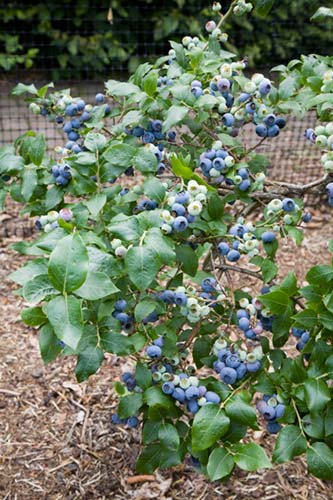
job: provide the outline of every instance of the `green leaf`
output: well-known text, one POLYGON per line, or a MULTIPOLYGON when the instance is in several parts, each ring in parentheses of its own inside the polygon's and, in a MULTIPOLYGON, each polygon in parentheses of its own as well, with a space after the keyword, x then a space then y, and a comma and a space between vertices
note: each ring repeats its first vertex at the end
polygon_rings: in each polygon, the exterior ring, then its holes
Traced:
POLYGON ((197 255, 193 249, 189 245, 185 244, 181 244, 176 247, 176 259, 181 265, 181 269, 187 274, 191 276, 195 276, 197 272, 199 261, 197 255))
POLYGON ((158 179, 154 177, 151 177, 146 180, 143 185, 144 191, 144 192, 150 199, 155 201, 160 204, 163 203, 165 197, 166 189, 162 182, 158 179))
POLYGON ((278 266, 272 261, 270 259, 266 258, 262 263, 261 268, 262 274, 264 279, 266 283, 269 283, 276 275, 278 271, 278 266))
POLYGON ((329 311, 333 313, 333 292, 332 292, 325 296, 324 295, 323 302, 324 304, 329 311))
POLYGON ((58 296, 46 304, 43 309, 47 316, 58 338, 70 347, 75 350, 78 345, 83 333, 82 305, 82 301, 72 296, 58 296))
POLYGON ((46 364, 55 360, 62 349, 58 338, 55 334, 52 326, 48 323, 41 328, 39 334, 39 345, 42 358, 45 364, 46 364))
POLYGON ((62 292, 70 292, 76 290, 83 284, 87 277, 89 262, 87 249, 83 243, 81 238, 76 232, 59 240, 56 246, 50 256, 48 272, 51 283, 54 287, 62 292))
POLYGON ((145 290, 153 281, 160 268, 160 261, 156 252, 154 249, 147 246, 139 246, 137 247, 133 247, 128 250, 125 257, 125 262, 130 279, 135 286, 140 290, 145 290))
POLYGON ((278 90, 280 99, 286 100, 287 99, 295 92, 296 88, 296 80, 294 76, 288 75, 281 83, 278 90))
POLYGON ((297 280, 297 279, 294 272, 289 272, 282 282, 279 288, 283 290, 290 297, 298 293, 297 280))
POLYGON ((255 11, 258 15, 265 18, 272 8, 274 4, 274 0, 253 0, 252 4, 253 3, 255 7, 255 11))
POLYGON ((310 328, 311 328, 316 325, 317 321, 318 321, 317 314, 314 310, 310 309, 306 309, 302 311, 291 317, 295 321, 295 326, 299 327, 310 328))
POLYGON ((21 95, 27 92, 28 93, 35 95, 38 95, 38 93, 37 89, 34 84, 27 85, 22 83, 18 83, 14 88, 12 91, 12 95, 20 96, 21 95))
POLYGON ((151 150, 144 147, 139 147, 132 159, 133 166, 139 170, 142 174, 155 173, 158 166, 158 162, 156 156, 151 150))
POLYGON ((318 412, 324 409, 330 399, 330 391, 327 385, 323 380, 314 379, 310 379, 304 382, 305 397, 305 401, 310 411, 318 412))
POLYGON ((216 441, 227 432, 230 424, 230 420, 220 408, 218 405, 210 404, 202 407, 195 415, 192 428, 192 447, 194 452, 204 450, 215 444, 216 441))
POLYGON ((157 72, 155 71, 150 71, 146 77, 145 76, 143 87, 144 91, 150 96, 153 96, 156 91, 157 87, 157 72))
POLYGON ((260 296, 260 300, 264 305, 268 307, 271 312, 277 314, 283 314, 288 305, 290 301, 288 294, 281 290, 276 290, 269 293, 260 296))
POLYGON ((310 19, 311 21, 318 20, 326 19, 328 17, 333 17, 333 8, 331 8, 320 6, 322 7, 319 7, 310 19))
POLYGON ((243 444, 240 443, 233 446, 232 450, 234 454, 234 459, 236 464, 242 469, 248 471, 255 471, 259 469, 266 468, 271 468, 271 464, 268 458, 264 449, 255 443, 243 444))
POLYGON ((122 171, 126 170, 126 169, 132 165, 133 156, 136 152, 136 148, 127 144, 117 144, 113 145, 104 152, 103 157, 113 166, 118 167, 122 167, 122 171))
POLYGON ((176 256, 174 249, 174 244, 172 240, 162 234, 159 228, 153 227, 148 230, 145 235, 144 241, 146 246, 154 249, 162 264, 170 265, 175 260, 176 256))
POLYGON ((21 190, 23 198, 28 202, 31 198, 36 187, 38 182, 36 166, 29 165, 25 167, 22 177, 22 183, 21 190))
POLYGON ((211 193, 208 199, 208 211, 211 218, 215 220, 219 219, 223 216, 224 212, 224 205, 222 201, 220 196, 216 193, 211 193))
POLYGON ((48 189, 44 199, 45 212, 47 212, 54 208, 62 201, 64 194, 64 193, 60 186, 53 185, 50 189, 48 189))
POLYGON ((32 308, 24 309, 21 313, 21 317, 24 322, 25 323, 30 326, 37 326, 41 325, 47 321, 47 318, 43 311, 41 307, 30 307, 32 308))
POLYGON ((21 156, 17 156, 10 154, 6 154, 0 158, 0 173, 6 174, 15 174, 25 168, 24 164, 24 160, 21 156))
POLYGON ((87 275, 86 279, 83 284, 79 288, 75 290, 75 294, 87 300, 97 300, 105 297, 112 294, 119 292, 119 290, 105 273, 96 271, 89 271, 87 275))
POLYGON ((135 318, 137 322, 140 322, 156 309, 156 300, 148 298, 145 298, 136 305, 135 308, 134 312, 135 318))
POLYGON ((151 474, 160 466, 161 454, 162 450, 160 444, 152 444, 145 447, 142 451, 136 463, 136 468, 137 472, 142 473, 146 473, 151 474))
POLYGON ((173 105, 168 108, 163 124, 163 128, 162 131, 165 132, 169 131, 172 127, 176 125, 181 123, 188 114, 189 112, 188 108, 184 106, 178 105, 173 105))
POLYGON ((232 455, 228 451, 223 448, 215 448, 210 455, 207 466, 207 470, 208 476, 211 481, 215 481, 223 478, 229 475, 232 471, 234 467, 234 460, 232 455))
POLYGON ((119 97, 124 97, 140 92, 140 88, 132 83, 128 82, 121 82, 114 80, 110 80, 105 83, 105 86, 107 90, 109 95, 119 97))
POLYGON ((227 415, 231 421, 236 422, 249 426, 253 428, 257 428, 257 422, 256 411, 254 407, 250 404, 246 403, 241 399, 237 397, 237 400, 232 401, 225 406, 225 411, 227 415))
POLYGON ((323 439, 325 435, 324 428, 324 420, 322 414, 306 414, 302 419, 303 428, 305 433, 310 437, 316 439, 323 439))
POLYGON ((23 296, 26 301, 30 303, 37 303, 41 301, 47 297, 58 293, 56 289, 50 284, 49 278, 47 274, 38 275, 33 278, 24 285, 23 290, 23 296))
POLYGON ((319 285, 322 283, 325 284, 333 280, 333 269, 331 266, 325 265, 318 265, 311 268, 306 275, 306 279, 310 284, 319 285))
POLYGON ((101 193, 97 193, 94 195, 88 200, 85 203, 89 211, 93 217, 94 218, 96 218, 105 205, 107 200, 107 198, 105 194, 101 193))
POLYGON ((36 137, 32 138, 30 142, 29 149, 29 153, 30 159, 35 165, 40 166, 44 157, 46 149, 45 139, 43 135, 41 134, 37 134, 36 137))
POLYGON ((143 389, 149 388, 152 382, 152 374, 150 369, 145 365, 139 362, 137 362, 135 373, 135 379, 137 383, 137 385, 143 389))
POLYGON ((10 274, 9 278, 15 282, 23 286, 23 285, 36 276, 47 273, 47 263, 45 259, 36 259, 29 262, 22 267, 10 274))
POLYGON ((142 443, 145 445, 157 440, 158 436, 158 431, 160 426, 160 422, 155 422, 150 420, 146 420, 144 423, 142 431, 142 443))
POLYGON ((118 408, 118 414, 120 418, 129 418, 127 417, 135 416, 143 404, 143 399, 142 394, 135 393, 137 394, 130 394, 125 396, 121 398, 118 408))
POLYGON ((328 404, 327 410, 325 415, 324 422, 325 436, 328 437, 333 435, 333 402, 332 402, 328 404))
POLYGON ((309 447, 306 454, 307 456, 307 461, 308 469, 309 473, 321 479, 326 480, 333 480, 333 451, 324 443, 320 442, 316 442, 309 447))
POLYGON ((180 442, 180 438, 177 430, 176 427, 169 423, 162 423, 158 431, 158 439, 161 441, 162 445, 171 450, 176 450, 179 448, 180 442))
POLYGON ((148 406, 168 408, 172 406, 172 402, 171 398, 164 394, 160 388, 158 387, 152 386, 145 390, 143 397, 144 401, 148 406))
POLYGON ((93 132, 89 132, 86 136, 84 141, 84 145, 89 151, 94 152, 98 151, 101 152, 105 146, 107 142, 106 138, 104 135, 97 133, 93 132))
POLYGON ((299 428, 294 425, 289 425, 284 427, 279 431, 274 450, 273 455, 273 459, 274 463, 283 463, 291 460, 296 456, 300 455, 306 451, 307 447, 307 442, 305 438, 302 434, 299 428))
POLYGON ((96 345, 89 344, 85 348, 85 349, 79 352, 78 357, 77 366, 76 364, 75 372, 78 382, 81 382, 88 379, 90 375, 94 374, 99 368, 104 358, 104 353, 102 349, 96 345))
POLYGON ((121 239, 129 242, 135 240, 141 236, 141 232, 137 218, 132 216, 126 216, 122 214, 113 218, 113 222, 109 225, 107 229, 117 237, 121 239))

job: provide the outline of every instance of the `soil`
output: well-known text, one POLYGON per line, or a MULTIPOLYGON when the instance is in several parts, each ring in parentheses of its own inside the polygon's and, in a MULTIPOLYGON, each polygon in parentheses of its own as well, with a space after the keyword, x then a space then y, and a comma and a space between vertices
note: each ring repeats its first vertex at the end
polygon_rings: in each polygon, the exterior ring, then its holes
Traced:
MULTIPOLYGON (((31 224, 27 219, 19 220, 15 210, 11 210, 0 219, 0 306, 1 310, 0 341, 0 496, 3 500, 39 499, 57 500, 66 499, 98 500, 107 499, 211 500, 220 499, 236 500, 247 499, 283 500, 290 499, 333 500, 333 483, 324 482, 308 475, 304 458, 298 458, 291 463, 254 473, 247 473, 238 469, 226 483, 211 483, 187 464, 144 477, 135 475, 135 461, 140 449, 140 436, 138 431, 112 425, 110 417, 118 405, 112 383, 119 378, 125 361, 108 354, 98 373, 85 382, 78 385, 73 374, 74 359, 65 358, 44 366, 39 355, 37 330, 24 326, 20 319, 20 311, 25 304, 22 298, 15 294, 15 286, 8 279, 8 274, 22 265, 26 259, 10 249, 10 245, 31 234, 31 224)), ((306 268, 319 262, 328 262, 327 240, 333 237, 330 217, 317 211, 307 231, 305 240, 299 248, 293 248, 291 241, 286 241, 279 252, 282 275, 293 269, 303 281, 306 268)), ((255 438, 271 452, 275 438, 262 430, 255 433, 255 438)), ((246 276, 243 285, 250 283, 246 276)))

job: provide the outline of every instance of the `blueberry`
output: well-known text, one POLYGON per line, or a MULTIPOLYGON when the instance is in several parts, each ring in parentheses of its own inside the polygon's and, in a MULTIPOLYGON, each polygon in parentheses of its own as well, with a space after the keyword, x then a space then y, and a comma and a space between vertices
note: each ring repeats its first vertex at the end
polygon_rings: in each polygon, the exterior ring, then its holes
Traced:
POLYGON ((174 212, 177 216, 181 216, 185 215, 186 210, 184 206, 180 203, 174 203, 172 206, 172 212, 174 212))
POLYGON ((117 425, 121 423, 121 420, 119 416, 117 415, 119 414, 114 414, 111 416, 111 420, 113 424, 117 425))
POLYGON ((73 130, 71 131, 67 134, 69 140, 72 141, 76 141, 80 137, 78 133, 73 130))
POLYGON ((77 129, 80 128, 81 124, 80 120, 77 118, 72 120, 71 121, 71 125, 73 129, 77 129))
POLYGON ((214 168, 218 171, 223 172, 227 169, 226 166, 224 159, 220 157, 218 157, 214 159, 212 163, 213 168, 214 168))
POLYGON ((234 250, 230 250, 226 256, 227 260, 229 260, 231 262, 235 262, 239 260, 241 256, 239 251, 232 249, 234 250))
POLYGON ((265 243, 271 243, 276 240, 275 233, 271 231, 270 231, 265 231, 261 236, 262 241, 265 243))
POLYGON ((240 329, 245 332, 247 330, 250 328, 250 320, 246 317, 242 317, 241 319, 240 317, 238 324, 240 329))
POLYGON ((164 343, 164 337, 162 336, 160 336, 156 339, 154 339, 153 344, 158 346, 159 347, 163 347, 164 343))
POLYGON ((185 391, 181 388, 177 387, 173 392, 172 395, 173 398, 178 401, 183 402, 185 401, 185 391))
POLYGON ((66 133, 68 133, 72 131, 72 125, 71 121, 67 122, 66 122, 63 127, 63 131, 66 133))
POLYGON ((67 179, 64 177, 60 175, 56 177, 56 184, 60 185, 61 186, 66 186, 68 183, 68 179, 67 179))
MULTIPOLYGON (((186 191, 182 191, 176 194, 175 201, 177 205, 181 204, 182 205, 186 203, 190 200, 190 194, 186 191)), ((177 214, 180 215, 184 215, 182 214, 177 214)))
POLYGON ((86 105, 84 100, 80 99, 76 102, 77 109, 80 111, 83 111, 84 107, 85 109, 85 105, 86 105))
POLYGON ((310 222, 312 218, 312 216, 310 212, 305 212, 302 216, 302 221, 306 223, 310 222))
POLYGON ((229 245, 225 242, 220 242, 217 247, 220 254, 224 256, 227 255, 230 250, 230 249, 229 245))
POLYGON ((74 104, 70 104, 66 107, 65 111, 66 115, 71 116, 75 116, 77 114, 78 110, 77 106, 74 104))
POLYGON ((174 301, 176 305, 181 306, 185 306, 187 302, 187 297, 185 293, 183 292, 175 292, 174 301))
POLYGON ((131 372, 124 372, 121 377, 121 380, 125 383, 129 380, 133 378, 133 376, 131 372))
POLYGON ((214 361, 213 366, 214 370, 218 373, 220 373, 223 368, 225 367, 225 363, 221 361, 217 360, 218 361, 214 361))
POLYGON ((190 399, 196 398, 199 396, 199 392, 198 388, 194 386, 190 386, 189 388, 185 390, 185 396, 187 400, 192 400, 190 399))
POLYGON ((259 371, 261 367, 261 365, 260 361, 256 361, 252 363, 247 363, 247 370, 252 373, 259 371))
POLYGON ((162 355, 162 351, 160 347, 155 345, 151 345, 153 346, 148 346, 146 350, 146 354, 151 358, 157 358, 161 356, 162 355))
POLYGON ((176 132, 174 131, 169 131, 167 135, 168 135, 168 138, 170 141, 174 141, 176 138, 176 132))
POLYGON ((161 120, 155 120, 153 121, 152 122, 152 130, 155 132, 161 132, 163 124, 161 120))
POLYGON ((284 128, 285 127, 287 122, 286 119, 282 118, 276 118, 275 123, 280 129, 284 128))
POLYGON ((175 292, 174 292, 170 290, 164 290, 159 296, 160 300, 168 304, 173 304, 175 301, 175 292))
POLYGON ((307 331, 305 331, 301 336, 301 341, 305 344, 309 341, 310 337, 310 333, 307 331))
POLYGON ((282 200, 282 204, 283 210, 287 212, 291 212, 295 210, 296 205, 293 199, 289 198, 286 198, 282 200))
POLYGON ((239 190, 245 192, 243 191, 247 191, 250 188, 251 184, 250 180, 248 179, 246 179, 242 181, 238 186, 239 190))
POLYGON ((142 139, 143 144, 154 143, 155 139, 154 133, 147 131, 143 134, 142 139))
POLYGON ((205 397, 208 403, 219 404, 221 400, 219 396, 219 395, 212 391, 207 391, 205 395, 205 397))
POLYGON ((127 421, 127 425, 132 428, 134 428, 138 426, 139 425, 139 421, 137 417, 135 416, 131 416, 133 417, 129 417, 127 421))
POLYGON ((236 369, 237 373, 237 379, 239 380, 243 378, 246 375, 247 371, 247 367, 245 363, 241 363, 236 369))
POLYGON ((173 394, 175 387, 173 383, 171 382, 165 382, 164 384, 163 382, 162 389, 163 393, 169 395, 173 394))
POLYGON ((245 109, 248 114, 254 114, 256 110, 256 107, 255 103, 251 102, 246 104, 245 109))
POLYGON ((265 78, 260 82, 258 89, 260 94, 263 96, 267 95, 270 92, 271 88, 271 83, 269 79, 265 78))
POLYGON ((195 414, 200 408, 198 404, 195 400, 189 400, 186 405, 188 410, 192 413, 195 414))
POLYGON ((276 122, 276 118, 274 114, 269 114, 264 118, 264 122, 267 127, 269 127, 273 126, 276 122))
POLYGON ((176 217, 173 223, 173 229, 178 232, 180 232, 184 231, 188 227, 188 223, 187 219, 183 216, 179 216, 177 217, 176 217))
POLYGON ((232 368, 237 368, 240 366, 241 362, 241 361, 238 355, 236 354, 231 354, 229 355, 228 355, 225 361, 226 366, 232 368))
POLYGON ((276 124, 268 128, 267 131, 267 136, 270 137, 277 137, 275 136, 279 135, 280 129, 276 124))
POLYGON ((104 103, 105 99, 105 96, 101 93, 97 93, 95 96, 95 101, 97 104, 101 104, 104 103))
POLYGON ((222 118, 222 124, 227 127, 232 127, 234 125, 235 121, 235 120, 234 116, 230 113, 225 113, 222 118))
POLYGON ((237 379, 237 372, 234 368, 228 367, 226 367, 222 369, 220 373, 220 377, 223 382, 231 385, 235 383, 237 379))
POLYGON ((285 409, 285 405, 283 404, 278 404, 275 408, 275 412, 276 418, 280 418, 284 415, 285 409))
POLYGON ((91 114, 89 112, 85 111, 84 111, 81 116, 80 118, 82 122, 90 120, 91 116, 91 114))
POLYGON ((216 286, 216 282, 215 278, 211 278, 209 277, 202 280, 201 285, 202 290, 205 292, 210 292, 215 291, 216 286))
POLYGON ((258 124, 260 125, 257 125, 255 130, 257 135, 262 138, 267 137, 268 131, 267 127, 263 124, 258 124))
POLYGON ((281 428, 281 426, 278 422, 272 421, 274 422, 268 422, 267 425, 267 431, 270 433, 275 434, 279 432, 281 428))
POLYGON ((196 87, 192 87, 191 91, 193 95, 197 98, 201 96, 202 94, 203 96, 203 89, 197 86, 196 87))

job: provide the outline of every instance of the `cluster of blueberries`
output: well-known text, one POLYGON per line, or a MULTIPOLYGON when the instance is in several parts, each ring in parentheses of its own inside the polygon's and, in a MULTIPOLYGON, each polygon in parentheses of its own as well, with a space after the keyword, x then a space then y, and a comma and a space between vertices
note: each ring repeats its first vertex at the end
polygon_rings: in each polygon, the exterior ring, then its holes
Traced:
MULTIPOLYGON (((92 117, 92 112, 96 110, 98 106, 105 103, 105 96, 101 93, 97 93, 95 96, 96 107, 90 104, 86 104, 82 98, 74 98, 69 95, 61 95, 55 102, 51 103, 47 101, 42 107, 35 103, 31 103, 30 108, 36 114, 40 114, 43 116, 56 115, 54 119, 55 123, 62 126, 62 129, 68 138, 64 150, 70 150, 74 153, 78 153, 84 150, 82 144, 80 131, 84 126, 92 117)), ((106 103, 105 108, 105 115, 109 114, 111 110, 110 106, 106 103)), ((57 152, 64 153, 63 148, 57 148, 57 152)))
POLYGON ((298 351, 302 351, 308 342, 310 338, 310 334, 309 331, 302 329, 294 327, 292 327, 291 330, 291 334, 298 339, 299 339, 296 345, 296 347, 298 351))
POLYGON ((35 225, 36 229, 40 230, 44 230, 44 232, 49 232, 60 226, 58 220, 61 219, 66 222, 70 221, 73 217, 73 212, 68 208, 63 208, 59 211, 51 211, 44 215, 40 217, 36 220, 35 225))
POLYGON ((225 340, 217 340, 213 347, 213 352, 218 358, 213 364, 213 368, 219 375, 221 379, 225 384, 232 385, 244 378, 249 373, 253 373, 259 371, 261 367, 262 352, 260 348, 255 348, 250 354, 243 350, 237 350, 237 347, 229 348, 225 340))
POLYGON ((72 177, 71 172, 71 168, 68 164, 64 163, 60 164, 57 164, 53 166, 52 165, 51 172, 52 176, 55 178, 55 183, 60 186, 65 186, 68 184, 72 177))
MULTIPOLYGON (((255 130, 257 135, 262 138, 269 137, 275 137, 280 134, 280 130, 286 126, 286 121, 283 117, 278 117, 272 113, 266 116, 263 120, 262 123, 258 123, 255 130)), ((254 117, 254 123, 257 123, 259 121, 254 117)))
POLYGON ((167 133, 162 132, 163 122, 158 119, 149 121, 147 128, 140 126, 136 126, 131 129, 126 128, 125 131, 128 134, 141 139, 143 144, 155 144, 156 141, 164 140, 168 140, 174 143, 176 136, 176 131, 170 131, 167 133))
POLYGON ((217 248, 220 255, 224 256, 227 260, 231 262, 235 262, 239 260, 241 256, 241 252, 247 253, 251 257, 257 254, 258 250, 259 242, 254 233, 254 227, 252 223, 246 224, 237 223, 237 224, 231 227, 229 231, 229 235, 233 238, 232 244, 227 242, 223 241, 219 243, 217 248))
POLYGON ((268 432, 274 434, 278 433, 281 428, 281 424, 276 420, 284 416, 285 409, 285 405, 280 401, 278 396, 275 394, 272 396, 264 395, 262 400, 257 403, 257 408, 260 413, 263 417, 267 423, 266 427, 268 432))
POLYGON ((202 211, 207 199, 206 195, 207 189, 205 185, 200 185, 194 180, 190 180, 185 188, 181 191, 168 193, 167 205, 170 208, 162 210, 160 216, 162 220, 161 231, 165 234, 169 234, 174 231, 177 232, 182 232, 186 230, 189 224, 194 222, 196 218, 202 211))
MULTIPOLYGON (((252 298, 251 304, 247 298, 240 299, 241 308, 237 310, 236 315, 238 326, 248 340, 257 340, 259 335, 265 330, 268 331, 272 331, 273 321, 274 317, 267 309, 263 309, 261 303, 257 298, 252 298)), ((261 290, 261 294, 269 293, 269 287, 263 287, 261 290)))
MULTIPOLYGON (((116 318, 121 324, 122 330, 129 333, 132 329, 135 321, 133 315, 127 314, 125 311, 128 305, 126 299, 118 299, 114 305, 114 309, 111 315, 116 318)), ((147 317, 142 320, 143 324, 152 323, 156 322, 159 318, 158 312, 154 312, 150 313, 147 317)))

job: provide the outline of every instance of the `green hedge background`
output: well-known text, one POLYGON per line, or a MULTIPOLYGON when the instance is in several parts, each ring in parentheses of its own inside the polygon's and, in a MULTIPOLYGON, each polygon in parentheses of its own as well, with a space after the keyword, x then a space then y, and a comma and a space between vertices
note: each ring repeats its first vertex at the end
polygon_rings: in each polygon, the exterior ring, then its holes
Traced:
MULTIPOLYGON (((46 0, 42 2, 0 2, 0 72, 8 74, 24 69, 44 70, 53 79, 93 78, 114 71, 131 71, 143 60, 165 52, 170 38, 178 40, 186 34, 200 34, 205 21, 211 17, 209 6, 212 2, 200 0, 127 0, 74 0, 46 0), (113 14, 113 24, 107 18, 110 6, 113 14)), ((233 18, 229 26, 230 37, 226 48, 233 50, 237 47, 241 56, 247 55, 252 67, 267 67, 297 57, 302 53, 329 53, 332 47, 333 20, 311 23, 309 19, 320 5, 333 6, 333 0, 276 0, 273 9, 267 19, 262 19, 255 14, 245 17, 233 18)), ((221 0, 223 7, 227 7, 230 2, 221 0)))

